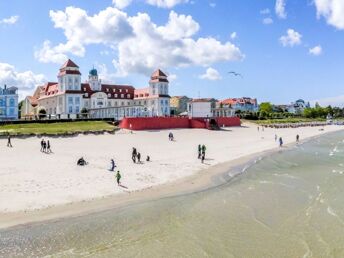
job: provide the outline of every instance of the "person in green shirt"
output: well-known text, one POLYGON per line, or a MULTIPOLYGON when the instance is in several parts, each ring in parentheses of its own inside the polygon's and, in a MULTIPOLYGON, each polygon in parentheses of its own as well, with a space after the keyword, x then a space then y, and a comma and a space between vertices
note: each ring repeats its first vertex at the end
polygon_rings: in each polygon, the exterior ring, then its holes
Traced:
POLYGON ((120 171, 117 171, 116 176, 117 184, 120 185, 120 181, 121 177, 120 171))

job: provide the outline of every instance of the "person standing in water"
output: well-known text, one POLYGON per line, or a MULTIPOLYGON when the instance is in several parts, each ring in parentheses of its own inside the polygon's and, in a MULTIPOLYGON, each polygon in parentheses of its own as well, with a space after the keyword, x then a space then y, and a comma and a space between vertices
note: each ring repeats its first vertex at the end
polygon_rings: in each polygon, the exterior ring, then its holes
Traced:
POLYGON ((279 139, 279 146, 282 147, 283 145, 283 140, 281 136, 279 139))
POLYGON ((116 176, 116 180, 118 185, 122 184, 120 183, 121 177, 120 171, 117 171, 116 176))
POLYGON ((11 143, 11 137, 9 134, 8 137, 7 147, 11 147, 12 148, 13 147, 11 143))

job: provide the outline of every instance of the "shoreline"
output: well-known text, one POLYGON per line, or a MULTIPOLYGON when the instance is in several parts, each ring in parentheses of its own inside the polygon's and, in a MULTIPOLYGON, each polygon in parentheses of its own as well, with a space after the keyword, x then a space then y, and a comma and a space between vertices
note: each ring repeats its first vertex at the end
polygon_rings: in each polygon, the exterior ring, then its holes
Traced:
MULTIPOLYGON (((287 151, 298 144, 294 142, 285 145, 282 149, 278 147, 268 149, 214 165, 196 172, 191 175, 185 177, 179 178, 174 181, 161 184, 130 192, 126 192, 110 196, 65 204, 37 210, 6 213, 0 213, 0 231, 11 230, 20 227, 24 227, 36 224, 45 223, 53 223, 64 219, 81 217, 96 213, 125 208, 144 202, 148 202, 190 194, 208 190, 230 182, 249 168, 267 156, 274 154, 280 151, 287 151)), ((300 141, 300 145, 331 133, 337 133, 344 130, 344 128, 339 130, 327 132, 317 135, 308 137, 300 141)))

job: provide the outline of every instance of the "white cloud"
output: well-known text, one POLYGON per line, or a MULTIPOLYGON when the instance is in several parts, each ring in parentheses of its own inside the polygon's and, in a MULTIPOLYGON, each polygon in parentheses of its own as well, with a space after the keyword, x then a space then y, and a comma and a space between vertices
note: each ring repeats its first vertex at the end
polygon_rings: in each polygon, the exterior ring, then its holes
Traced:
POLYGON ((131 4, 132 0, 113 0, 113 4, 114 4, 116 8, 120 9, 124 9, 125 8, 131 4))
POLYGON ((327 23, 339 29, 343 30, 344 28, 344 1, 342 0, 315 0, 315 6, 316 4, 318 18, 321 16, 325 17, 327 23))
POLYGON ((146 4, 147 2, 148 4, 162 8, 172 8, 177 5, 180 4, 184 3, 188 3, 190 1, 188 0, 146 0, 146 4))
POLYGON ((46 81, 45 76, 42 74, 36 74, 31 71, 18 72, 15 67, 7 63, 1 63, 0 61, 0 85, 2 86, 6 84, 8 87, 13 86, 17 87, 19 90, 20 99, 27 95, 32 94, 32 90, 38 85, 42 84, 46 81))
POLYGON ((129 16, 124 12, 112 7, 90 17, 84 10, 73 7, 67 7, 65 11, 50 11, 51 18, 56 28, 62 28, 68 42, 52 46, 49 41, 43 42, 43 47, 35 52, 35 57, 42 62, 54 62, 63 63, 67 55, 85 56, 86 46, 90 44, 100 44, 111 47, 115 52, 113 63, 118 76, 125 76, 131 73, 138 73, 148 75, 158 67, 165 69, 171 67, 194 66, 208 66, 221 61, 239 61, 244 57, 239 48, 230 42, 223 43, 212 37, 200 38, 194 37, 201 26, 190 16, 180 15, 171 10, 167 24, 159 26, 152 22, 150 16, 145 13, 139 13, 135 16, 129 16))
POLYGON ((231 39, 233 40, 237 38, 237 32, 232 32, 230 36, 231 39))
POLYGON ((288 29, 287 31, 287 35, 281 36, 279 40, 280 40, 281 44, 285 47, 289 46, 292 47, 296 45, 297 45, 301 44, 302 40, 302 35, 296 31, 292 29, 288 29))
POLYGON ((270 14, 270 10, 271 9, 267 8, 262 10, 261 9, 260 14, 265 15, 270 14))
POLYGON ((19 16, 10 16, 12 17, 2 19, 1 21, 0 19, 0 24, 5 24, 10 25, 14 24, 19 20, 19 16))
POLYGON ((169 74, 168 77, 169 82, 172 82, 176 80, 177 79, 177 75, 175 74, 169 74))
POLYGON ((281 19, 285 19, 287 18, 287 14, 285 10, 286 2, 286 0, 276 0, 275 9, 276 15, 281 19))
POLYGON ((264 18, 262 22, 264 23, 262 24, 268 25, 273 24, 273 19, 269 17, 265 18, 264 18))
POLYGON ((193 35, 198 31, 200 27, 198 23, 194 21, 192 17, 189 14, 188 16, 184 15, 179 15, 173 11, 171 11, 169 15, 169 19, 167 24, 163 26, 158 27, 157 29, 162 36, 166 39, 171 40, 176 40, 182 38, 187 38, 193 35))
POLYGON ((309 49, 309 54, 316 56, 318 56, 322 54, 322 47, 319 45, 318 45, 314 47, 309 49))
POLYGON ((222 78, 220 74, 216 69, 209 67, 204 74, 200 75, 199 78, 204 79, 216 81, 214 80, 221 80, 222 78))

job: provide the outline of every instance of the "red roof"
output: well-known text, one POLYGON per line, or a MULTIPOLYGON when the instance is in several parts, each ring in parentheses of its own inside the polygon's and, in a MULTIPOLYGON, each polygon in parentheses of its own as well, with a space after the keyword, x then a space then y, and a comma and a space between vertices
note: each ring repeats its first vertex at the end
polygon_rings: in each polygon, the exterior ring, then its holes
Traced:
POLYGON ((152 73, 150 82, 168 82, 167 77, 167 75, 159 69, 157 70, 156 71, 152 73))
POLYGON ((244 98, 229 98, 222 101, 219 103, 226 105, 233 105, 238 103, 241 104, 250 104, 255 105, 257 104, 257 100, 255 99, 250 98, 246 97, 242 97, 244 98))
POLYGON ((79 68, 79 66, 74 63, 71 59, 68 59, 63 65, 60 69, 67 68, 65 67, 70 67, 79 68))

